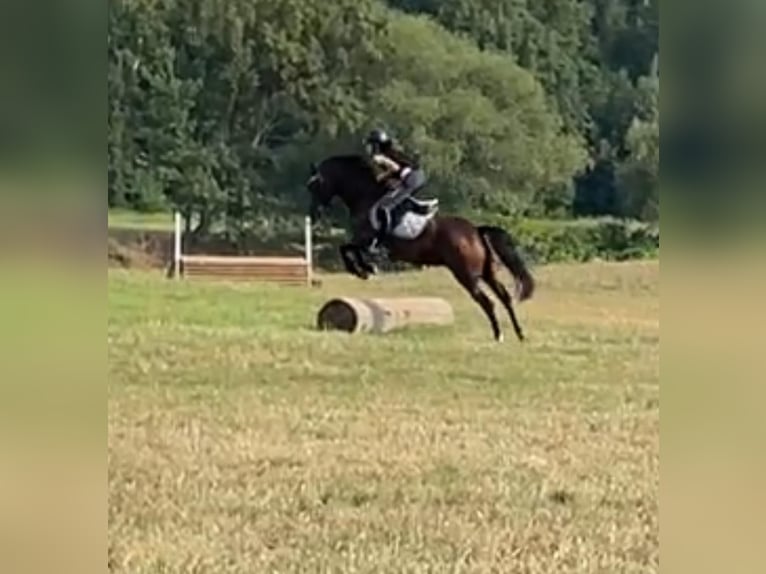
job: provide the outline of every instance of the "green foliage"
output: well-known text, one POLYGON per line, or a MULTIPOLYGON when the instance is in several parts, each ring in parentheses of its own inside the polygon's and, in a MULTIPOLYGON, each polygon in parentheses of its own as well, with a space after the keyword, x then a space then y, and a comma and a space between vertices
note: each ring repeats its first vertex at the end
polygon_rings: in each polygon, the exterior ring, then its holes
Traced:
POLYGON ((544 90, 531 74, 515 65, 504 55, 480 51, 467 40, 456 38, 428 19, 399 16, 392 19, 388 41, 385 83, 373 101, 381 121, 391 127, 409 145, 420 152, 433 181, 433 187, 447 204, 462 209, 479 208, 511 213, 517 212, 530 202, 536 190, 546 190, 568 184, 573 174, 584 166, 585 156, 583 147, 575 138, 562 134, 562 122, 546 105, 544 90))
POLYGON ((196 232, 207 233, 215 220, 222 220, 233 234, 247 234, 249 221, 263 215, 290 210, 290 198, 269 189, 283 148, 314 136, 357 126, 363 117, 365 91, 357 85, 368 86, 378 58, 376 40, 384 30, 380 10, 372 0, 346 0, 330 3, 313 0, 170 0, 159 3, 137 0, 117 3, 110 14, 109 43, 110 104, 109 127, 110 205, 126 205, 147 209, 158 205, 142 196, 159 187, 174 207, 180 209, 187 221, 199 221, 196 232), (142 185, 146 180, 153 182, 149 189, 142 185))
POLYGON ((568 222, 528 221, 519 226, 518 231, 519 240, 533 261, 546 263, 562 261, 589 261, 596 258, 606 260, 623 260, 656 257, 659 247, 659 232, 657 228, 647 224, 631 221, 603 218, 601 219, 579 221, 575 223, 568 222))
POLYGON ((619 187, 624 191, 621 195, 623 202, 622 211, 625 215, 651 221, 657 221, 659 217, 659 125, 658 121, 646 122, 636 119, 629 130, 627 137, 627 144, 629 152, 628 160, 620 167, 618 174, 619 187))
POLYGON ((624 220, 607 217, 572 221, 508 218, 497 216, 477 215, 475 220, 502 227, 511 233, 520 245, 524 255, 537 264, 557 262, 583 262, 595 259, 610 260, 624 260, 656 257, 659 249, 659 230, 657 226, 633 220, 624 220))
POLYGON ((565 219, 578 214, 658 219, 658 142, 657 3, 628 0, 399 0, 118 0, 110 6, 108 25, 108 137, 109 205, 148 212, 179 208, 191 233, 199 238, 221 228, 235 243, 244 244, 268 222, 293 218, 306 209, 307 164, 333 152, 359 152, 362 133, 373 125, 384 125, 421 157, 430 178, 428 191, 452 212, 494 212, 504 216, 565 219))
POLYGON ((650 91, 658 91, 656 60, 658 49, 658 1, 628 0, 487 0, 389 0, 389 4, 409 12, 428 14, 452 32, 470 38, 484 50, 497 50, 508 55, 542 84, 548 100, 559 115, 568 131, 587 143, 592 165, 575 178, 576 194, 563 192, 561 188, 553 187, 556 198, 552 202, 547 193, 538 193, 538 199, 526 210, 529 215, 556 215, 564 211, 578 215, 632 215, 652 217, 652 211, 626 207, 636 202, 631 198, 637 195, 651 195, 651 185, 642 171, 631 170, 629 179, 624 173, 629 144, 628 135, 634 118, 644 119, 657 109, 657 101, 646 90, 647 83, 654 83, 650 91))
MULTIPOLYGON (((655 258, 659 255, 659 228, 655 225, 633 220, 625 220, 608 217, 573 220, 558 220, 519 218, 485 214, 471 214, 470 219, 478 225, 496 225, 508 231, 518 243, 525 258, 536 265, 561 262, 585 262, 597 259, 615 261, 655 258)), ((321 232, 315 239, 317 250, 315 258, 318 265, 327 270, 342 270, 342 264, 336 250, 345 239, 343 235, 321 232)), ((273 237, 273 246, 299 240, 299 234, 296 229, 289 237, 273 237)), ((380 269, 387 271, 410 267, 383 262, 380 269)))

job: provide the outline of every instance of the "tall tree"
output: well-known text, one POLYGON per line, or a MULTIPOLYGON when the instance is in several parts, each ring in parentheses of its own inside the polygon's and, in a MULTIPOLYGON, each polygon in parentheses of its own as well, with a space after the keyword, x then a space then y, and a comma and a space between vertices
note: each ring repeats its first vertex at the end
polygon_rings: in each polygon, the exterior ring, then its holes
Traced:
POLYGON ((618 213, 621 200, 615 172, 629 154, 627 136, 634 117, 640 110, 642 94, 637 82, 650 73, 651 64, 658 51, 658 1, 651 0, 445 0, 438 2, 427 0, 389 0, 389 4, 406 11, 429 14, 453 32, 468 35, 483 50, 498 50, 508 54, 523 68, 531 72, 543 85, 547 95, 563 118, 565 127, 587 141, 591 159, 591 167, 575 178, 577 194, 574 204, 575 212, 585 214, 618 213))
POLYGON ((561 118, 546 104, 545 92, 533 76, 502 55, 480 51, 467 40, 457 38, 426 18, 404 17, 393 18, 387 53, 386 82, 374 104, 381 118, 411 145, 422 152, 426 164, 453 205, 511 213, 526 210, 536 190, 550 190, 566 184, 584 163, 583 149, 576 137, 563 134, 561 118))

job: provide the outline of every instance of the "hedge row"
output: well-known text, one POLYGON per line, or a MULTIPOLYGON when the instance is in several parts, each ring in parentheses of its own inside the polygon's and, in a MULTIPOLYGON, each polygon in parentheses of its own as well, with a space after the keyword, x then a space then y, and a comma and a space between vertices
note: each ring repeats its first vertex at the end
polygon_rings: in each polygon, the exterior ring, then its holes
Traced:
MULTIPOLYGON (((514 219, 486 214, 473 215, 468 218, 478 225, 496 225, 508 231, 517 241, 525 258, 533 265, 557 262, 583 262, 595 259, 610 260, 643 259, 657 257, 659 250, 659 227, 631 221, 613 219, 547 220, 514 219)), ((303 242, 303 226, 296 221, 271 221, 238 240, 221 234, 194 241, 188 238, 185 249, 190 253, 249 254, 301 254, 303 242)), ((322 225, 314 231, 315 263, 325 270, 342 270, 342 264, 338 252, 338 246, 347 240, 346 231, 322 225)), ((172 239, 171 233, 154 232, 150 235, 163 236, 162 246, 155 246, 152 250, 169 257, 172 239)), ((111 230, 123 244, 140 243, 136 248, 146 248, 146 240, 139 241, 120 237, 121 233, 136 234, 136 231, 111 230)), ((383 270, 405 269, 409 266, 380 262, 383 270)), ((151 234, 141 231, 141 237, 151 234)))
POLYGON ((499 217, 483 216, 482 221, 502 227, 511 233, 520 245, 526 257, 536 264, 559 262, 583 262, 597 259, 617 261, 652 258, 659 255, 659 227, 635 221, 606 218, 563 221, 551 220, 523 220, 513 221, 499 217))
MULTIPOLYGON (((469 218, 477 224, 499 226, 509 232, 517 242, 526 260, 533 264, 541 264, 559 262, 584 262, 596 259, 619 261, 657 257, 659 252, 659 228, 639 222, 613 219, 553 220, 518 220, 483 214, 469 218)), ((331 237, 319 235, 315 241, 320 248, 316 256, 317 264, 326 269, 340 269, 340 259, 337 253, 337 247, 346 237, 335 234, 331 237)), ((390 264, 381 267, 393 270, 403 266, 390 264)))

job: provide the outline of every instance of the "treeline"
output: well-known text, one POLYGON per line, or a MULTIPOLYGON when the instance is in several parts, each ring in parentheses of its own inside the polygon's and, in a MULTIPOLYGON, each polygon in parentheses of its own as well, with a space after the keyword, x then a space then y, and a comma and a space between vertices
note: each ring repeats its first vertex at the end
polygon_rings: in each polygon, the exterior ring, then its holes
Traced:
POLYGON ((149 210, 172 206, 181 210, 192 230, 202 234, 219 224, 235 236, 305 209, 305 181, 308 163, 333 152, 361 149, 361 137, 372 125, 384 125, 421 157, 431 178, 430 189, 449 210, 555 218, 604 214, 648 220, 658 219, 658 10, 656 0, 332 0, 121 0, 110 4, 108 34, 109 88, 109 205, 149 210))

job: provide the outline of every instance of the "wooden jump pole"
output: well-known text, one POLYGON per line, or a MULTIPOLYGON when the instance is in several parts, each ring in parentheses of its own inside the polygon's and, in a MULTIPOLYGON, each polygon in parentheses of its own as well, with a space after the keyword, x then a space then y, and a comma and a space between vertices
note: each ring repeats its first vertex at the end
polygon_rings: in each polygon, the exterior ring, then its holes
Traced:
POLYGON ((265 256, 259 257, 243 256, 183 255, 182 220, 180 211, 174 211, 174 231, 172 268, 175 278, 179 280, 182 276, 207 277, 219 276, 231 280, 235 279, 248 280, 260 277, 287 283, 304 283, 310 287, 314 286, 312 226, 311 217, 304 217, 304 257, 285 257, 265 256), (293 269, 303 269, 300 274, 293 269))
POLYGON ((313 284, 313 252, 312 229, 312 222, 310 216, 306 216, 304 222, 304 238, 305 250, 304 254, 307 268, 307 284, 310 288, 313 284))
POLYGON ((180 212, 176 210, 174 213, 174 240, 173 263, 174 278, 180 279, 180 275, 182 256, 182 237, 181 233, 182 225, 180 212))

